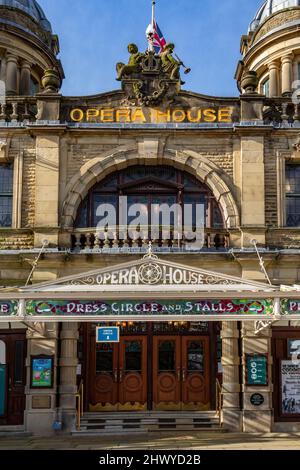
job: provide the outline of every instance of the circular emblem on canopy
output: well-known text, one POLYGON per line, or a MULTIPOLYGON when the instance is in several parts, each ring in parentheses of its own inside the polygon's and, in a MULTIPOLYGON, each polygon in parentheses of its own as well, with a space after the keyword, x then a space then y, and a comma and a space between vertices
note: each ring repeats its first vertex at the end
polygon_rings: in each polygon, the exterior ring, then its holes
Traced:
POLYGON ((161 281, 162 277, 163 274, 162 269, 157 263, 150 262, 145 264, 144 264, 139 268, 138 273, 141 283, 146 284, 152 285, 157 284, 161 281))

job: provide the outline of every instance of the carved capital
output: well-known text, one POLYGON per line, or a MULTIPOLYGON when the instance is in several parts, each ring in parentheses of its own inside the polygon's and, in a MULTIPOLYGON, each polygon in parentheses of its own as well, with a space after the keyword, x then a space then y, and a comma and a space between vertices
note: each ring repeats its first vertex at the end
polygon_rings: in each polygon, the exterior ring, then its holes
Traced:
POLYGON ((8 160, 8 153, 10 145, 10 138, 0 137, 0 163, 7 162, 8 160))

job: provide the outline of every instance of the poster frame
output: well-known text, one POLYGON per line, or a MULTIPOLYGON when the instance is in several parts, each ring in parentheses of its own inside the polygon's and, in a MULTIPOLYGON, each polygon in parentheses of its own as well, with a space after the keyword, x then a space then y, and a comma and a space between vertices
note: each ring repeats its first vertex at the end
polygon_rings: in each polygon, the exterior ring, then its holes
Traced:
POLYGON ((285 420, 291 421, 299 421, 300 417, 300 413, 290 414, 291 413, 286 413, 283 411, 282 404, 283 397, 282 390, 283 381, 282 378, 282 362, 291 362, 292 364, 292 360, 288 359, 281 359, 279 362, 279 387, 280 385, 279 394, 279 398, 280 400, 279 405, 280 417, 285 420))
POLYGON ((52 355, 32 355, 30 359, 30 388, 34 390, 52 389, 53 388, 54 380, 54 356, 52 355), (34 385, 33 377, 34 363, 35 360, 50 360, 51 362, 51 369, 50 367, 51 372, 51 376, 50 385, 34 385))

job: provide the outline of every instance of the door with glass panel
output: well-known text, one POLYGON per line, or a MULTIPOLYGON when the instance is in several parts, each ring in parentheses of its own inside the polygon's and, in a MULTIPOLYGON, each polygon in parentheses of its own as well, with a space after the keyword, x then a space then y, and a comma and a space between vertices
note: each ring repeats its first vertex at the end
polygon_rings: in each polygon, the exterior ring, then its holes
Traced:
POLYGON ((124 411, 133 409, 138 410, 147 410, 147 337, 142 336, 140 337, 123 337, 119 349, 119 409, 124 411))
POLYGON ((91 344, 91 348, 90 355, 91 359, 89 378, 89 411, 116 411, 147 410, 147 338, 143 336, 122 337, 119 343, 103 343, 95 344, 95 335, 91 344))
POLYGON ((210 410, 210 381, 209 358, 209 337, 189 336, 159 336, 153 338, 153 409, 158 410, 210 410))
POLYGON ((182 354, 181 377, 182 403, 182 409, 193 410, 195 409, 206 410, 210 409, 210 394, 209 385, 210 381, 209 366, 209 337, 182 337, 182 354))
POLYGON ((0 425, 22 425, 24 420, 25 400, 25 386, 26 376, 25 371, 26 349, 26 338, 25 333, 15 334, 0 334, 0 425))
POLYGON ((153 409, 158 410, 173 410, 180 409, 181 405, 181 338, 176 336, 153 337, 153 409))

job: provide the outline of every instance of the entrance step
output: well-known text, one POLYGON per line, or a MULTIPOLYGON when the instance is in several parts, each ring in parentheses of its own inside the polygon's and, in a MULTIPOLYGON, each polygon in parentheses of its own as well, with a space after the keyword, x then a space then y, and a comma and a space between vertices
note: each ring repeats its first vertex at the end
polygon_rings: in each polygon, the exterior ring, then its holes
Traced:
POLYGON ((139 412, 125 413, 121 412, 109 413, 85 413, 81 421, 81 428, 72 433, 81 435, 85 434, 92 435, 132 434, 158 432, 191 431, 224 431, 220 425, 219 420, 215 412, 177 412, 139 412))

